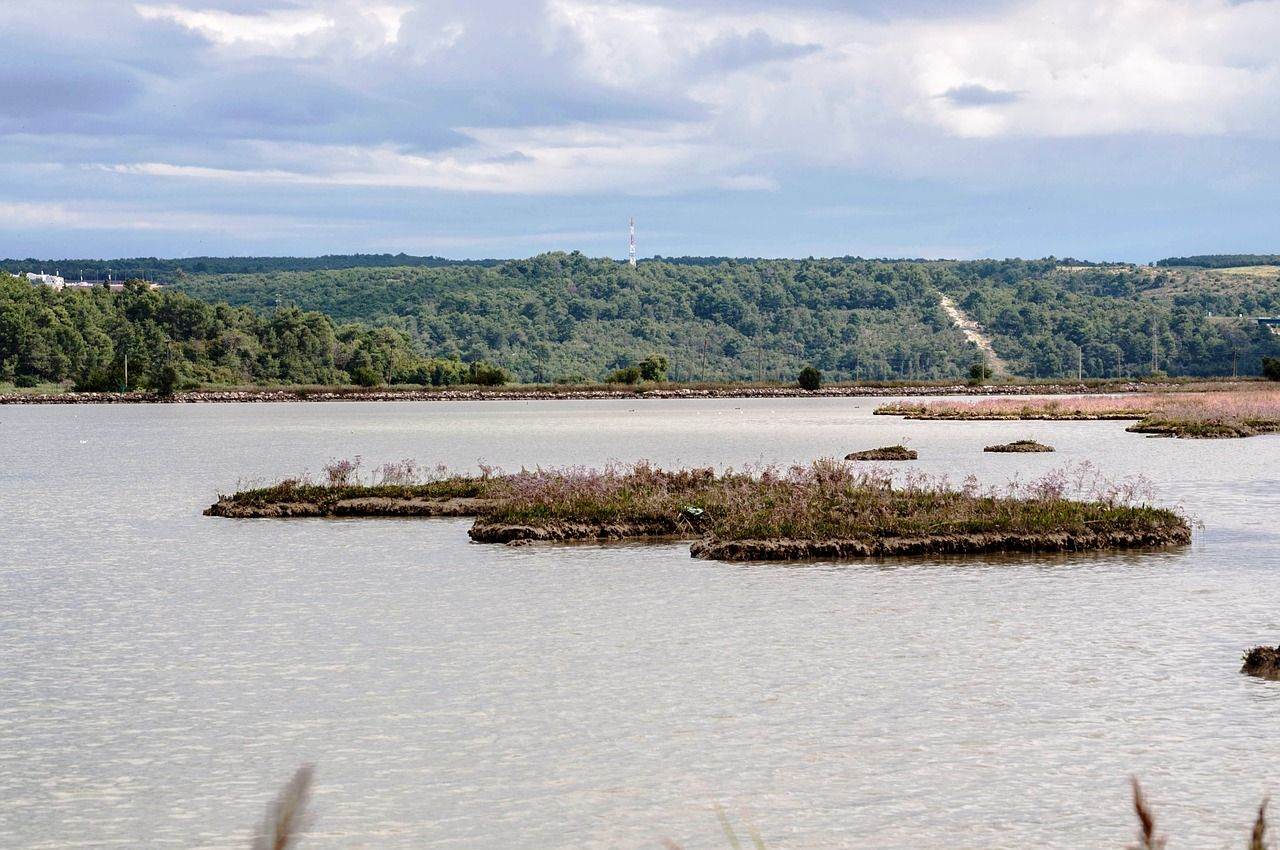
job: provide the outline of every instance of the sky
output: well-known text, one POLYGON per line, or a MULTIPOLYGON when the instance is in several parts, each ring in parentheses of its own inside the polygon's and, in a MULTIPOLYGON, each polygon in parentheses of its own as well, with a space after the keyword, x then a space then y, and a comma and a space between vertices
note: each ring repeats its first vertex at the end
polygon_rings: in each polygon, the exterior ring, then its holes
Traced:
POLYGON ((24 0, 2 0, 0 24, 0 256, 41 258, 402 252, 462 258, 527 256, 552 249, 625 257, 628 219, 635 216, 640 256, 1068 257, 1138 261, 1195 253, 1280 252, 1280 0, 773 0, 24 0))

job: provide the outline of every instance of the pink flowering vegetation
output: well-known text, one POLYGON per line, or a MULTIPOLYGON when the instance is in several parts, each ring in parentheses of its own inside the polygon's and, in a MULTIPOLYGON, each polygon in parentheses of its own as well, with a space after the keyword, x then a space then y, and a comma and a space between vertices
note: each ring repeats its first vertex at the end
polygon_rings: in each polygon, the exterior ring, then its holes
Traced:
POLYGON ((1036 479, 983 487, 973 476, 956 485, 946 477, 911 470, 900 480, 888 469, 858 469, 840 461, 825 459, 803 465, 717 472, 709 468, 669 472, 642 463, 595 470, 582 469, 525 471, 504 479, 500 501, 480 522, 495 524, 615 523, 634 522, 692 536, 708 536, 718 540, 823 539, 868 539, 990 533, 1015 534, 1072 533, 1099 529, 1144 531, 1153 528, 1186 528, 1186 520, 1176 512, 1152 506, 1151 484, 1142 478, 1111 481, 1090 463, 1072 464, 1036 479))
POLYGON ((918 419, 987 420, 1088 420, 1135 419, 1140 421, 1128 428, 1132 431, 1182 437, 1241 437, 1280 431, 1280 390, 1262 389, 1243 389, 1225 392, 1177 393, 1154 393, 1139 395, 1033 399, 1013 398, 993 398, 975 402, 943 401, 894 403, 877 408, 876 413, 918 419))

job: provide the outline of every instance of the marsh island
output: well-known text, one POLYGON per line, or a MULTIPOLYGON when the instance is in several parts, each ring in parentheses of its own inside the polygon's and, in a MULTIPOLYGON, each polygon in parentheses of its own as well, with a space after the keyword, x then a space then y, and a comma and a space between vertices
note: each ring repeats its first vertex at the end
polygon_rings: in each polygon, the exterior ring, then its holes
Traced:
POLYGON ((521 544, 543 541, 603 541, 646 538, 690 539, 693 557, 730 561, 811 559, 998 552, 1053 552, 1162 546, 1188 543, 1192 535, 1187 520, 1175 511, 1153 506, 1138 486, 1107 482, 1088 464, 1057 471, 1035 482, 982 489, 973 478, 954 488, 946 479, 915 473, 902 483, 885 469, 857 470, 842 461, 825 459, 798 466, 741 471, 706 468, 664 470, 642 462, 595 469, 539 469, 468 476, 437 472, 427 480, 418 479, 416 467, 400 464, 365 484, 350 463, 322 480, 293 479, 220 497, 205 514, 230 518, 462 516, 476 517, 469 534, 475 542, 521 544))

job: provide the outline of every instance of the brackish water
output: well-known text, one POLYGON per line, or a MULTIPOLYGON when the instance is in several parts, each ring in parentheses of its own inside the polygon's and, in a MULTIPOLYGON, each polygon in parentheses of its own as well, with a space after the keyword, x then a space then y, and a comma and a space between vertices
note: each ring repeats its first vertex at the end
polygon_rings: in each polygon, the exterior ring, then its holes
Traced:
POLYGON ((691 850, 728 847, 713 810, 720 803, 740 830, 753 823, 771 848, 1120 848, 1133 836, 1126 777, 1140 774, 1175 847, 1240 847, 1261 795, 1280 790, 1280 685, 1238 675, 1241 649, 1280 638, 1280 436, 1209 442, 1150 439, 1124 432, 1122 423, 912 422, 870 415, 876 399, 0 407, 0 846, 18 848, 243 848, 267 801, 300 762, 318 763, 313 848, 659 848, 666 837, 691 850), (689 559, 686 544, 504 548, 469 544, 466 520, 236 521, 201 517, 200 510, 241 478, 272 479, 358 453, 370 464, 407 457, 456 467, 585 464, 645 458, 667 465, 805 461, 904 440, 921 453, 916 468, 1001 482, 1087 457, 1115 474, 1146 473, 1163 502, 1180 503, 1205 525, 1190 548, 1154 553, 794 565, 730 565, 689 559), (1052 455, 983 455, 982 446, 1028 436, 1059 447, 1052 455))

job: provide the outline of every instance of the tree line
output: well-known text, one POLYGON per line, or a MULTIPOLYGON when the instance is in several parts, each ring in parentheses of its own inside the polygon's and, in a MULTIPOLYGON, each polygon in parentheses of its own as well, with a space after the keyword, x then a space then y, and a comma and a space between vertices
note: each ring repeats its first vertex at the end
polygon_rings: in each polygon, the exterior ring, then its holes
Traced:
POLYGON ((1274 254, 1222 254, 1220 255, 1201 255, 1167 258, 1157 261, 1156 265, 1160 267, 1175 267, 1179 266, 1205 268, 1233 268, 1264 265, 1275 265, 1280 264, 1280 255, 1274 254))
POLYGON ((163 283, 171 283, 183 280, 189 275, 218 274, 257 274, 281 271, 313 271, 329 269, 495 265, 497 260, 452 260, 435 256, 418 256, 399 254, 380 254, 327 255, 315 257, 210 257, 204 256, 168 259, 149 257, 113 259, 76 259, 42 260, 33 258, 0 260, 0 270, 15 274, 33 271, 58 273, 70 280, 105 280, 109 277, 117 282, 133 279, 142 279, 163 283))
POLYGON ((336 322, 320 313, 288 307, 264 313, 247 308, 206 302, 179 292, 156 290, 135 281, 114 292, 104 288, 55 290, 0 273, 0 382, 30 386, 42 382, 71 382, 78 391, 149 389, 164 392, 196 385, 397 383, 435 385, 504 383, 508 376, 498 367, 485 363, 423 356, 403 332, 390 327, 336 322))

